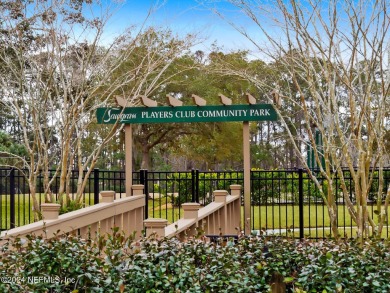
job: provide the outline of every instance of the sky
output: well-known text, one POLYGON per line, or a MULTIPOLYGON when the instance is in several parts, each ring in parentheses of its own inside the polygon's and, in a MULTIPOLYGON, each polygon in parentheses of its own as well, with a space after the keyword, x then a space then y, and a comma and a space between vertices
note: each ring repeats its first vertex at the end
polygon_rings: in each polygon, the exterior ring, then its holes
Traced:
POLYGON ((127 0, 121 4, 115 13, 109 24, 109 30, 114 34, 119 33, 126 27, 130 25, 141 25, 146 18, 151 7, 158 7, 152 15, 148 18, 147 24, 152 26, 167 27, 177 34, 182 35, 189 33, 198 33, 204 42, 196 46, 198 49, 206 51, 210 50, 211 44, 216 43, 225 50, 248 49, 253 49, 249 41, 232 28, 228 23, 212 12, 210 8, 216 7, 228 15, 230 19, 234 19, 242 25, 248 28, 251 24, 240 12, 225 1, 212 1, 208 0, 208 8, 201 4, 196 0, 167 0, 163 1, 143 0, 127 0))

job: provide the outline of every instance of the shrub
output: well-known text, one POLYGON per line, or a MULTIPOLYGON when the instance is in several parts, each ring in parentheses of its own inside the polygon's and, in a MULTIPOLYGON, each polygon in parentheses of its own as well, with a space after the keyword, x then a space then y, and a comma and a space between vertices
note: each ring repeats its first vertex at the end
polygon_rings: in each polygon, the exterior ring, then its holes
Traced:
POLYGON ((1 247, 0 273, 2 277, 7 276, 13 282, 0 284, 0 292, 269 292, 275 281, 280 279, 288 292, 390 292, 390 286, 390 246, 388 241, 376 240, 369 240, 362 246, 354 240, 337 243, 331 240, 316 241, 281 238, 269 238, 258 236, 244 237, 237 239, 219 239, 215 242, 208 242, 203 238, 191 239, 181 242, 177 238, 161 239, 153 237, 136 240, 132 237, 126 237, 115 228, 111 234, 91 240, 85 240, 69 235, 46 240, 41 237, 29 236, 24 240, 16 238, 1 247))

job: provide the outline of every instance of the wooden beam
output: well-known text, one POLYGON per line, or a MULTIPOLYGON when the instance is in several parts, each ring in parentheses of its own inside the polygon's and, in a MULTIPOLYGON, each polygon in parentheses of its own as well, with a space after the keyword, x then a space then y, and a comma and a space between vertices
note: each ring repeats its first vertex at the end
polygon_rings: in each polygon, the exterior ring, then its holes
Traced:
POLYGON ((131 124, 126 124, 125 127, 125 189, 126 195, 127 197, 132 195, 132 149, 133 141, 132 132, 132 128, 131 124))
POLYGON ((276 107, 280 108, 282 103, 282 98, 277 89, 275 89, 270 92, 270 93, 273 99, 273 103, 276 107))
POLYGON ((256 100, 250 93, 246 93, 247 99, 248 104, 256 104, 256 100))
POLYGON ((157 102, 151 99, 150 99, 143 95, 140 96, 141 102, 142 104, 147 107, 157 107, 157 102))
POLYGON ((232 100, 229 98, 223 95, 224 94, 220 94, 218 95, 220 98, 220 100, 223 105, 230 105, 232 104, 232 100))
POLYGON ((251 231, 251 212, 250 208, 251 204, 250 200, 251 198, 250 177, 251 173, 250 158, 250 135, 249 122, 244 120, 243 125, 243 148, 244 170, 244 231, 245 235, 250 235, 251 231))
POLYGON ((192 96, 194 103, 198 106, 205 106, 206 104, 206 100, 205 100, 202 98, 194 94, 192 94, 192 96))
POLYGON ((127 106, 128 102, 126 99, 121 96, 115 96, 116 102, 120 107, 125 108, 127 106))
POLYGON ((167 94, 166 96, 168 104, 173 107, 182 106, 183 102, 167 94))

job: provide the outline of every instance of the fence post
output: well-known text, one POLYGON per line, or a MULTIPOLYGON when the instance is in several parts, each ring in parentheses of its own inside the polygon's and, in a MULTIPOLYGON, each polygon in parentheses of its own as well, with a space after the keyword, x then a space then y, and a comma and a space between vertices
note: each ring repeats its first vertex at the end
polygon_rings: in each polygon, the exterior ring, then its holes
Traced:
POLYGON ((191 191, 192 197, 191 202, 196 202, 196 174, 194 169, 192 169, 191 172, 191 191))
POLYGON ((141 169, 140 172, 140 184, 144 185, 145 201, 145 219, 148 219, 148 201, 149 197, 148 184, 148 171, 145 169, 141 169))
POLYGON ((12 168, 10 171, 10 229, 16 228, 15 227, 15 169, 12 168))
POLYGON ((199 200, 199 170, 197 169, 195 174, 196 180, 196 188, 195 192, 196 196, 196 202, 199 203, 200 203, 199 200))
POLYGON ((299 179, 299 238, 302 239, 304 238, 304 212, 303 193, 303 169, 301 168, 298 169, 299 179))
POLYGON ((98 204, 99 202, 99 170, 100 169, 96 168, 94 170, 94 204, 98 204))

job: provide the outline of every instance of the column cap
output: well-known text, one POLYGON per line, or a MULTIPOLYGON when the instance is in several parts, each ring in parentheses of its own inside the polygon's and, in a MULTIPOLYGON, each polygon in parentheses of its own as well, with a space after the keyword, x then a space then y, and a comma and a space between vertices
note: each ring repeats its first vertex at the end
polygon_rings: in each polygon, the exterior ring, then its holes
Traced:
POLYGON ((114 201, 115 195, 115 191, 107 190, 109 191, 101 191, 100 194, 102 198, 101 202, 104 203, 109 203, 114 201))
POLYGON ((134 184, 133 186, 132 184, 132 189, 135 190, 143 190, 144 189, 144 185, 140 184, 134 184))
POLYGON ((226 197, 228 194, 229 193, 225 190, 216 190, 213 192, 214 196, 214 201, 217 202, 226 202, 226 197))
POLYGON ((242 186, 238 184, 233 184, 235 185, 230 185, 230 189, 233 190, 241 190, 242 188, 242 186))
POLYGON ((149 218, 145 220, 144 219, 144 224, 146 228, 162 228, 167 226, 168 225, 168 221, 167 219, 157 218, 149 218))
POLYGON ((132 195, 136 196, 137 195, 143 195, 144 193, 144 185, 140 184, 136 184, 131 186, 132 191, 132 195))
POLYGON ((61 205, 56 203, 43 203, 42 205, 41 203, 41 208, 42 216, 44 220, 53 220, 58 219, 59 213, 59 212, 61 205))
POLYGON ((198 203, 183 203, 182 206, 183 210, 186 211, 196 211, 200 209, 200 204, 198 203))

